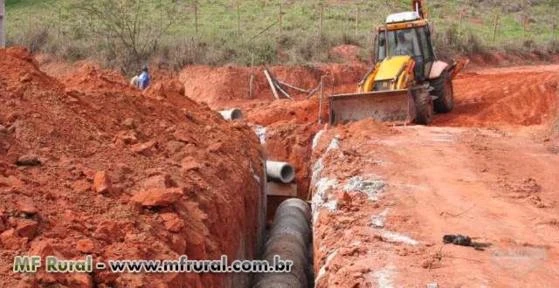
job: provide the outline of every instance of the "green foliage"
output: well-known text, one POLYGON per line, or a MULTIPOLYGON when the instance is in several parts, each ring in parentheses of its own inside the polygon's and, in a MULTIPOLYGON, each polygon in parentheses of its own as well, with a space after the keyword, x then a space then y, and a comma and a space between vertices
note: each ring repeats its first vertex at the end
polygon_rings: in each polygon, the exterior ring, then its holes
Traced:
MULTIPOLYGON (((72 60, 87 57, 94 57, 110 66, 120 67, 129 72, 151 58, 177 68, 187 64, 204 64, 219 65, 233 63, 243 65, 253 65, 275 63, 300 63, 334 61, 329 53, 332 47, 343 44, 351 44, 361 47, 360 58, 370 59, 372 32, 375 26, 382 24, 389 13, 410 10, 410 0, 330 1, 312 0, 306 1, 264 0, 77 0, 7 0, 8 43, 25 45, 36 51, 51 52, 72 60)), ((558 5, 556 0, 527 1, 429 0, 428 5, 434 29, 435 46, 441 55, 452 55, 458 53, 482 53, 486 51, 507 49, 557 51, 558 21, 558 5)))

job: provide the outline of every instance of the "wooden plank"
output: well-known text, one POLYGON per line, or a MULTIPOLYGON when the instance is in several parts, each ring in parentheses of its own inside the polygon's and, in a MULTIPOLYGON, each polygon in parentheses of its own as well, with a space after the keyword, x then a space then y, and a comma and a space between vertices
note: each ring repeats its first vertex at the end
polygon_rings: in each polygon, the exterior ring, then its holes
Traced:
POLYGON ((269 71, 266 69, 264 69, 264 73, 275 98, 279 100, 280 99, 278 93, 270 75, 269 71))
POLYGON ((323 83, 319 83, 319 85, 315 88, 310 91, 307 97, 308 98, 310 98, 321 88, 322 84, 323 83))
POLYGON ((268 182, 267 183, 267 196, 277 196, 292 197, 296 197, 297 195, 297 184, 292 183, 288 184, 278 183, 270 181, 268 182))
POLYGON ((291 96, 276 82, 274 82, 276 87, 283 95, 292 100, 293 100, 291 96))
POLYGON ((278 83, 282 85, 297 91, 304 93, 309 93, 310 91, 311 90, 306 90, 302 88, 297 87, 284 82, 278 80, 278 83))

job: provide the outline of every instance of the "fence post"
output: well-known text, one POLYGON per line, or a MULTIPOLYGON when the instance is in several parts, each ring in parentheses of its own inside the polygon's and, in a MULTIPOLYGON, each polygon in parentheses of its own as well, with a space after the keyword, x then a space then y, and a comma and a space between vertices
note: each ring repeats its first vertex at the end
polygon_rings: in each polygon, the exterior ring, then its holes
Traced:
POLYGON ((241 23, 240 25, 241 20, 240 9, 240 5, 239 0, 236 0, 237 19, 237 29, 239 36, 241 33, 241 23))
POLYGON ((323 24, 324 8, 324 4, 322 3, 320 3, 320 9, 319 26, 319 37, 322 37, 323 31, 323 24))
POLYGON ((359 4, 356 9, 356 13, 355 28, 355 36, 357 37, 359 32, 360 10, 359 4))
POLYGON ((465 16, 465 9, 461 9, 459 13, 458 30, 458 31, 459 36, 463 36, 462 35, 463 28, 462 30, 463 17, 465 16))
POLYGON ((554 23, 552 25, 553 28, 552 29, 553 38, 554 42, 557 42, 558 39, 557 34, 558 34, 557 31, 557 20, 554 20, 554 23))
POLYGON ((552 30, 554 42, 557 43, 558 38, 557 31, 558 26, 557 22, 558 18, 557 14, 559 13, 559 5, 555 6, 555 17, 553 19, 553 30, 552 30))
POLYGON ((320 81, 320 88, 319 103, 318 120, 318 124, 322 124, 322 106, 324 90, 324 79, 325 75, 322 75, 320 81))
POLYGON ((196 37, 199 38, 199 31, 198 14, 198 1, 194 1, 194 4, 195 28, 196 37))
POLYGON ((283 27, 282 23, 283 17, 282 4, 282 0, 280 0, 279 3, 279 31, 281 36, 283 33, 283 27))
POLYGON ((253 99, 253 90, 255 73, 254 72, 254 53, 251 53, 251 61, 250 68, 251 72, 249 80, 249 99, 253 99))
POLYGON ((493 38, 492 40, 495 44, 496 40, 498 31, 500 22, 500 15, 497 11, 497 15, 496 13, 494 21, 493 38))
POLYGON ((0 0, 0 48, 4 48, 6 44, 5 22, 5 2, 4 0, 0 0))

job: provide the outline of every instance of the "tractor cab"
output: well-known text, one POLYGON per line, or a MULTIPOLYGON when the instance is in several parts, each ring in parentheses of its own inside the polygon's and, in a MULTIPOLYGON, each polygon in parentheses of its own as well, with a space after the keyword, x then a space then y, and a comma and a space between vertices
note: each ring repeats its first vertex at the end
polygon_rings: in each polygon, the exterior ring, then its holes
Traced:
POLYGON ((379 63, 388 58, 399 56, 409 56, 414 60, 415 64, 414 70, 415 80, 420 83, 427 79, 433 63, 436 59, 433 50, 431 40, 430 30, 428 22, 424 19, 416 12, 404 12, 391 15, 387 17, 385 25, 377 28, 377 34, 375 43, 376 51, 376 62, 379 63))

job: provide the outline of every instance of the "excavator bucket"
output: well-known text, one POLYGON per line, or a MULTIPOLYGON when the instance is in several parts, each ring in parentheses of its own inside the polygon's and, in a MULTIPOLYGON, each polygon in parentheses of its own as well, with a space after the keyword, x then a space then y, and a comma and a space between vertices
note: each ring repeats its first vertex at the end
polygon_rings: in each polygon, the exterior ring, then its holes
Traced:
POLYGON ((408 90, 394 90, 392 91, 371 92, 363 93, 345 94, 333 95, 329 97, 329 114, 330 118, 329 122, 333 125, 370 118, 382 122, 408 123, 413 121, 414 110, 413 98, 408 90))

